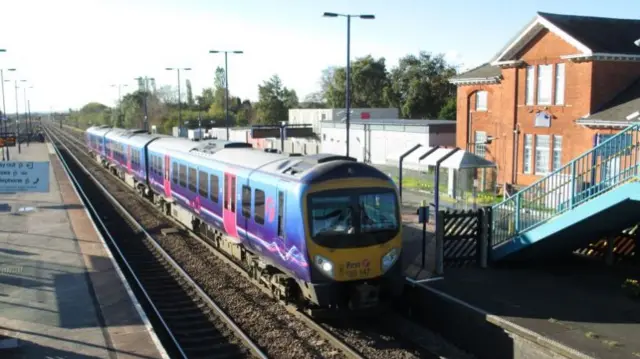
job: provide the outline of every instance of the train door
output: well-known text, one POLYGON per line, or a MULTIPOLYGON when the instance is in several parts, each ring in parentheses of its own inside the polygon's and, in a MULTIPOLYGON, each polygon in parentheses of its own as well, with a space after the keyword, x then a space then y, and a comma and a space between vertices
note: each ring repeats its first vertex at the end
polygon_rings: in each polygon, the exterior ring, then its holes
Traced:
POLYGON ((276 236, 277 240, 281 243, 283 247, 287 250, 290 248, 287 246, 286 233, 286 193, 285 188, 286 182, 280 182, 278 185, 276 195, 275 202, 267 206, 267 215, 270 221, 275 220, 276 236))
POLYGON ((130 145, 127 145, 127 153, 126 164, 127 172, 130 173, 132 172, 132 150, 130 145))
POLYGON ((164 163, 163 180, 164 194, 166 198, 171 198, 171 188, 170 167, 171 164, 170 157, 167 153, 164 157, 164 163))
POLYGON ((236 175, 229 173, 224 173, 224 190, 223 217, 224 227, 227 234, 235 238, 238 238, 237 227, 237 206, 236 175))

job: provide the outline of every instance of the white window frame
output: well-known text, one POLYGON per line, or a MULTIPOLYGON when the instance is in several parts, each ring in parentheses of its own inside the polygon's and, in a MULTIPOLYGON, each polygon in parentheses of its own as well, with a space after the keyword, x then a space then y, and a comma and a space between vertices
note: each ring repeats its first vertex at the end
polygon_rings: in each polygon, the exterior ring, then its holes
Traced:
POLYGON ((553 69, 553 65, 538 65, 538 73, 537 80, 538 78, 537 91, 537 105, 551 105, 553 93, 552 94, 553 85, 552 81, 553 69))
POLYGON ((534 105, 535 83, 535 66, 527 66, 526 70, 525 83, 525 105, 534 105))
POLYGON ((554 135, 553 138, 552 167, 552 171, 554 171, 562 167, 562 136, 556 135, 554 135))
POLYGON ((477 131, 475 132, 474 143, 474 154, 480 157, 484 158, 486 154, 486 147, 487 133, 483 131, 477 131))
POLYGON ((476 105, 475 107, 476 111, 487 111, 488 107, 488 95, 487 91, 481 90, 483 91, 477 91, 476 94, 476 105))
POLYGON ((533 155, 532 157, 533 149, 533 135, 529 134, 525 134, 524 138, 523 159, 523 173, 528 174, 532 174, 532 161, 533 155))
POLYGON ((534 162, 534 170, 536 175, 545 175, 549 173, 551 152, 551 135, 535 135, 534 162), (547 146, 540 146, 541 139, 546 139, 547 146))
POLYGON ((555 67, 555 96, 554 101, 555 105, 565 105, 565 82, 566 74, 565 76, 566 67, 564 63, 558 63, 555 67))

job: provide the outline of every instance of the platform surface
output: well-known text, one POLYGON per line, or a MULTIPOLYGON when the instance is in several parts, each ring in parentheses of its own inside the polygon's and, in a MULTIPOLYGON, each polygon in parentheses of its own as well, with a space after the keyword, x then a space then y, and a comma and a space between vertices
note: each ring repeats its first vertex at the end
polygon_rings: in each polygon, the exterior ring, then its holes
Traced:
POLYGON ((23 143, 20 155, 15 147, 11 149, 11 159, 26 161, 49 161, 50 183, 48 193, 0 193, 0 337, 17 339, 18 347, 13 349, 0 349, 0 358, 162 358, 166 355, 158 343, 157 338, 135 307, 139 304, 129 296, 126 285, 121 281, 109 255, 61 165, 50 146, 42 143, 31 143, 28 147, 23 143))
MULTIPOLYGON (((435 281, 426 280, 418 285, 432 289, 461 306, 469 306, 486 314, 491 314, 530 331, 595 358, 617 359, 621 358, 640 359, 640 300, 631 298, 621 287, 626 279, 640 279, 640 264, 609 267, 597 260, 569 256, 561 261, 533 264, 523 264, 484 269, 476 267, 456 268, 445 267, 443 279, 435 281)), ((413 210, 409 204, 403 206, 405 227, 403 260, 405 268, 421 265, 421 225, 417 224, 417 216, 412 216, 413 210)), ((427 250, 435 250, 433 227, 427 226, 427 250)), ((427 266, 431 265, 432 256, 427 256, 427 266)))

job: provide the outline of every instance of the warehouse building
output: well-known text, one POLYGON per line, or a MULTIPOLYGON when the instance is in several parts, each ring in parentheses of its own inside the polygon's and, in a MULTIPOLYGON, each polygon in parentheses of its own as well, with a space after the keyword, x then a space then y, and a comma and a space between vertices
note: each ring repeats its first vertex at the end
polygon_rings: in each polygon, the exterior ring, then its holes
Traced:
MULTIPOLYGON (((342 122, 346 121, 346 113, 344 108, 333 108, 331 109, 290 109, 288 116, 288 123, 298 125, 307 124, 312 126, 315 133, 319 135, 321 132, 321 122, 342 122)), ((399 118, 399 110, 396 108, 350 108, 351 120, 363 120, 382 119, 399 118)))

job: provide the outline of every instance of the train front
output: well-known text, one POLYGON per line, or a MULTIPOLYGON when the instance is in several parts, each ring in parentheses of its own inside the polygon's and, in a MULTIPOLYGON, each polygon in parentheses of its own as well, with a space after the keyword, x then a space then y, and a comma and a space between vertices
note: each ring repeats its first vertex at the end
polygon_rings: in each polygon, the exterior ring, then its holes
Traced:
POLYGON ((311 291, 315 297, 312 301, 325 308, 345 308, 356 310, 376 307, 387 299, 400 295, 404 286, 401 258, 402 242, 402 227, 398 196, 395 184, 385 174, 370 166, 358 162, 339 161, 340 163, 324 164, 334 169, 324 171, 309 187, 304 198, 306 242, 310 261, 311 291))

